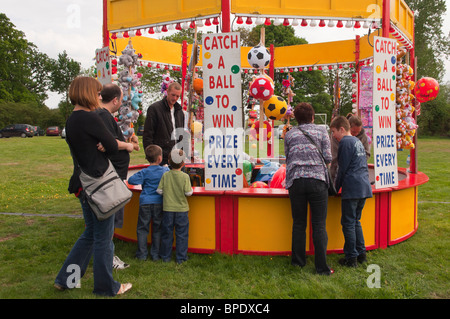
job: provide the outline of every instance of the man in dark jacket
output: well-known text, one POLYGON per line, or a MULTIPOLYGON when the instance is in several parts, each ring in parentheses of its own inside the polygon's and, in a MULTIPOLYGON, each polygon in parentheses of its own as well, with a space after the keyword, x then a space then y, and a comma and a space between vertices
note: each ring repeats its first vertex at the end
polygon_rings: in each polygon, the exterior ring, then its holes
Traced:
POLYGON ((167 92, 167 96, 160 101, 156 102, 149 106, 144 126, 143 141, 144 150, 149 145, 155 144, 161 147, 163 152, 163 159, 160 165, 168 164, 168 155, 177 142, 181 141, 182 137, 177 133, 175 129, 184 129, 184 113, 180 104, 177 102, 181 95, 182 89, 180 83, 174 82, 169 85, 167 92))

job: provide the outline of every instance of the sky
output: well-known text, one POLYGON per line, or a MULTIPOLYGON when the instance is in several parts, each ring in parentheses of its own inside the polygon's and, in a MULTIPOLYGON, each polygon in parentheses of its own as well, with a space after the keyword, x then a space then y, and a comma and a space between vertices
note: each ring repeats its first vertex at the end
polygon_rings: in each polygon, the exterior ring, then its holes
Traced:
MULTIPOLYGON (((46 53, 49 57, 55 59, 65 50, 70 58, 81 63, 82 68, 88 68, 94 64, 95 50, 102 47, 102 0, 47 0, 43 1, 29 0, 12 1, 8 0, 0 0, 0 12, 6 14, 15 27, 25 33, 27 40, 35 44, 40 52, 46 53)), ((317 32, 319 27, 296 27, 297 35, 304 38, 310 43, 354 39, 358 33, 351 29, 326 28, 326 32, 317 32)), ((49 92, 50 98, 45 102, 49 108, 56 108, 61 97, 54 93, 49 92)), ((450 34, 450 2, 448 0, 446 16, 443 29, 444 34, 450 34)), ((450 81, 450 59, 445 62, 447 72, 444 77, 444 81, 450 81)), ((359 35, 364 35, 361 30, 359 35)), ((167 33, 160 33, 166 36, 167 33)))

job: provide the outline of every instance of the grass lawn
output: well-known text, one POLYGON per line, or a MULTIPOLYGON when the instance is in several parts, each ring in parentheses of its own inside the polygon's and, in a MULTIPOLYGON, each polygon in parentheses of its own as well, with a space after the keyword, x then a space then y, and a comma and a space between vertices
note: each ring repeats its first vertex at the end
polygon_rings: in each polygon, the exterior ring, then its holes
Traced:
MULTIPOLYGON (((211 254, 189 254, 190 260, 183 264, 142 261, 134 259, 136 244, 114 239, 116 254, 131 265, 128 269, 114 272, 115 279, 121 282, 132 282, 134 288, 119 299, 155 298, 154 299, 306 299, 314 298, 349 299, 446 299, 450 297, 449 258, 449 232, 450 184, 449 179, 450 139, 422 138, 418 142, 418 169, 429 176, 430 181, 419 188, 419 227, 417 233, 406 241, 383 250, 370 251, 368 255, 369 263, 379 265, 381 273, 381 288, 368 288, 367 283, 369 275, 367 265, 352 269, 343 268, 337 263, 341 255, 333 254, 328 256, 329 265, 337 271, 329 277, 315 275, 312 255, 308 257, 308 263, 303 269, 291 268, 289 256, 255 256, 211 254)), ((78 299, 99 298, 92 294, 93 276, 91 266, 83 278, 81 288, 63 292, 53 289, 53 281, 70 249, 83 230, 84 225, 78 200, 67 192, 68 181, 72 171, 72 162, 67 145, 60 137, 34 137, 25 139, 19 138, 0 139, 0 259, 0 299, 78 299)), ((132 155, 131 165, 147 163, 141 151, 132 155)), ((399 152, 398 166, 406 167, 406 159, 409 152, 399 152)))

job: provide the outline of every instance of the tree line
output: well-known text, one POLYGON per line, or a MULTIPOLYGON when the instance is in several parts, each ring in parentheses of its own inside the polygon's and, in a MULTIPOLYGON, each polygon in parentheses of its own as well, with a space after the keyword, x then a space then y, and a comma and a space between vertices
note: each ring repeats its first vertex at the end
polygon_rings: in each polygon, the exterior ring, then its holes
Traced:
POLYGON ((72 110, 68 98, 68 90, 71 80, 81 73, 81 64, 69 57, 66 50, 59 54, 56 60, 39 51, 36 45, 26 40, 25 35, 22 31, 18 30, 5 14, 0 13, 0 61, 2 61, 0 68, 0 129, 9 124, 19 123, 35 125, 43 128, 54 125, 65 126, 65 121, 72 110), (60 101, 57 109, 51 109, 44 105, 50 91, 63 94, 64 100, 60 101))

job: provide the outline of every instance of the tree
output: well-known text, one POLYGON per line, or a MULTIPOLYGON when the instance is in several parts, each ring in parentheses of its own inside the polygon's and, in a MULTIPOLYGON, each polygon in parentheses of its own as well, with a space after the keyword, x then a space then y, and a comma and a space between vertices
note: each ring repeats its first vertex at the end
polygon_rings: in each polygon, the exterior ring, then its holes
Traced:
POLYGON ((64 95, 64 99, 65 103, 59 103, 64 106, 59 109, 63 115, 64 119, 67 119, 71 112, 74 107, 68 107, 69 103, 69 95, 68 93, 70 85, 73 79, 80 74, 81 70, 80 63, 68 57, 67 51, 63 51, 63 53, 58 54, 58 59, 53 63, 53 67, 51 71, 51 83, 50 88, 51 90, 64 95))
POLYGON ((50 69, 48 64, 49 59, 46 55, 38 51, 36 47, 33 43, 27 41, 23 32, 16 29, 4 13, 0 13, 0 61, 2 61, 0 68, 0 101, 9 102, 37 102, 37 106, 42 106, 47 98, 48 78, 50 69))
POLYGON ((446 0, 406 0, 407 4, 415 12, 415 54, 418 58, 417 73, 417 79, 424 77, 431 77, 440 82, 440 93, 436 99, 422 104, 420 117, 418 115, 419 134, 428 135, 433 135, 450 136, 449 122, 450 118, 450 83, 444 84, 442 80, 444 73, 444 64, 443 60, 450 57, 450 37, 443 34, 442 30, 444 15, 447 9, 446 0))
POLYGON ((415 53, 418 58, 417 74, 419 78, 426 76, 432 77, 439 81, 443 79, 444 67, 443 59, 450 57, 450 40, 449 36, 445 36, 442 31, 444 15, 447 9, 445 0, 406 0, 407 5, 415 12, 415 53))

